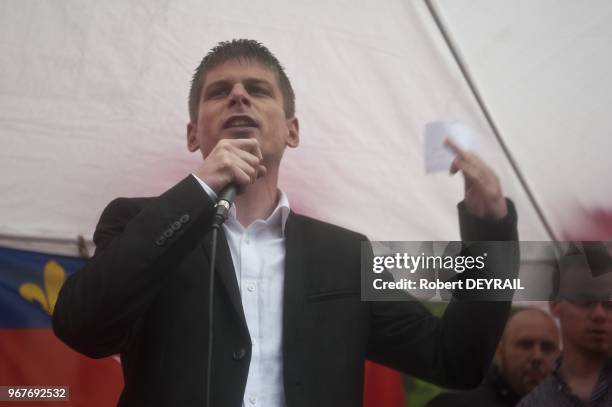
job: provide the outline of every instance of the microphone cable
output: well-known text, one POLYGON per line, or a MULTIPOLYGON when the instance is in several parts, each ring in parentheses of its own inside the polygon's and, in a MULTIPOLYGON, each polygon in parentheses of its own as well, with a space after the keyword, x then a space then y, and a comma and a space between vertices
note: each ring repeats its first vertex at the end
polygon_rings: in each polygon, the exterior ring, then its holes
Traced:
POLYGON ((222 190, 215 205, 216 211, 213 218, 212 225, 212 244, 210 261, 209 288, 208 298, 209 302, 208 315, 208 339, 207 356, 206 379, 206 399, 205 406, 210 407, 211 383, 211 375, 213 344, 214 335, 213 328, 213 308, 214 280, 216 257, 218 234, 222 225, 227 218, 231 206, 236 194, 236 187, 231 184, 222 190))

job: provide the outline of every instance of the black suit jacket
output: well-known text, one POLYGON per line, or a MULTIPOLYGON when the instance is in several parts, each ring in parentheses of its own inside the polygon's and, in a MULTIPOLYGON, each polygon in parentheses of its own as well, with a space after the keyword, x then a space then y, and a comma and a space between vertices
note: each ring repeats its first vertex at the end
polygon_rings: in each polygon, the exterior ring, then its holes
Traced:
MULTIPOLYGON (((120 353, 125 383, 119 406, 200 406, 204 405, 208 315, 207 310, 208 275, 210 254, 210 226, 214 204, 194 178, 189 176, 157 198, 119 198, 110 203, 103 213, 95 233, 96 253, 84 268, 69 278, 61 290, 53 317, 55 334, 73 348, 91 357, 101 357, 120 353)), ((362 402, 364 360, 368 358, 446 387, 472 387, 478 385, 489 363, 509 312, 509 304, 501 302, 487 304, 453 300, 442 319, 435 318, 418 302, 360 302, 360 268, 362 235, 291 212, 286 225, 286 258, 283 309, 283 363, 286 406, 360 406, 362 402)), ((214 293, 214 330, 211 399, 213 406, 241 406, 251 355, 251 343, 228 246, 223 236, 218 247, 217 278, 214 293)), ((516 217, 512 209, 510 215, 501 222, 491 223, 472 218, 465 213, 460 217, 464 239, 516 239, 516 217)))
POLYGON ((493 367, 489 372, 483 383, 478 388, 468 391, 442 393, 430 401, 426 407, 512 407, 517 405, 522 397, 515 393, 505 381, 496 367, 493 367))

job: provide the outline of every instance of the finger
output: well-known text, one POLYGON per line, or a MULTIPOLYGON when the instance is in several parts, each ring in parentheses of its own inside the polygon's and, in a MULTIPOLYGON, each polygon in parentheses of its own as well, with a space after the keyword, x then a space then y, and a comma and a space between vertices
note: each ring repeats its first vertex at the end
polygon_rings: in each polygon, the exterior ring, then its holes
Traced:
POLYGON ((250 152, 238 149, 235 149, 233 152, 236 156, 239 159, 247 163, 252 167, 256 169, 257 167, 261 162, 261 158, 255 155, 250 152))
POLYGON ((450 174, 455 175, 460 169, 457 163, 457 158, 455 158, 451 164, 450 170, 450 174))
POLYGON ((444 145, 450 149, 453 153, 460 157, 464 157, 466 153, 466 151, 461 148, 457 143, 450 138, 446 138, 444 141, 444 145))
POLYGON ((219 171, 223 172, 229 175, 230 179, 227 181, 241 183, 247 182, 242 176, 243 173, 249 177, 249 181, 255 179, 256 173, 256 169, 259 164, 259 160, 254 156, 242 151, 235 149, 231 151, 224 151, 219 162, 219 171), (244 159, 238 154, 246 154, 246 159, 244 159))
POLYGON ((260 159, 254 155, 246 151, 232 147, 230 150, 223 148, 223 151, 219 153, 219 169, 229 175, 229 179, 228 182, 245 183, 254 183, 258 177, 258 170, 260 165, 260 159), (241 174, 246 174, 249 178, 248 182, 241 174))
POLYGON ((258 141, 255 145, 254 149, 251 152, 258 157, 260 161, 263 161, 263 156, 259 142, 258 141))
POLYGON ((476 155, 470 152, 465 151, 462 156, 457 156, 453 162, 454 167, 458 170, 462 171, 467 178, 483 180, 493 174, 489 167, 476 155))
POLYGON ((251 146, 255 144, 259 144, 257 140, 253 138, 237 138, 235 139, 232 138, 228 139, 223 139, 219 140, 218 145, 223 145, 237 147, 244 149, 248 149, 250 145, 251 146))
POLYGON ((459 159, 455 162, 457 162, 456 166, 459 171, 461 171, 467 181, 474 181, 479 182, 482 180, 483 176, 482 170, 479 167, 468 161, 459 159))
POLYGON ((263 158, 258 140, 254 139, 227 139, 221 141, 227 141, 229 145, 237 149, 248 152, 256 156, 262 161, 263 158))
POLYGON ((254 155, 248 152, 240 150, 237 150, 236 155, 237 153, 238 158, 247 164, 252 168, 254 172, 252 178, 252 184, 258 179, 265 175, 267 171, 266 167, 262 165, 260 159, 254 155))
POLYGON ((239 165, 234 167, 232 172, 233 176, 233 182, 243 187, 252 184, 256 178, 255 169, 247 165, 239 165))
POLYGON ((261 165, 259 165, 257 169, 257 178, 260 178, 266 175, 267 171, 267 169, 265 166, 261 165))

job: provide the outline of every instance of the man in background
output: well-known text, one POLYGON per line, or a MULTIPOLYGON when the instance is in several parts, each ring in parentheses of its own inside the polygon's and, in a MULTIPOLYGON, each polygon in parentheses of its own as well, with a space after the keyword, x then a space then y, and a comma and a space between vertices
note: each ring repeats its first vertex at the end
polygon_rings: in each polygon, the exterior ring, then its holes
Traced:
POLYGON ((469 391, 444 393, 431 400, 427 407, 449 407, 453 406, 462 407, 478 406, 497 407, 511 407, 516 405, 521 398, 535 388, 552 370, 555 360, 559 353, 559 336, 557 328, 551 316, 539 309, 521 309, 511 317, 506 326, 502 338, 497 347, 496 354, 496 365, 492 368, 482 384, 476 389, 469 391))
POLYGON ((520 402, 519 407, 543 406, 572 407, 580 406, 599 407, 612 406, 612 266, 609 259, 597 252, 582 251, 572 244, 559 263, 558 295, 550 304, 551 313, 559 319, 563 344, 562 354, 552 374, 540 385, 520 402), (604 258, 604 261, 593 262, 594 257, 604 258))

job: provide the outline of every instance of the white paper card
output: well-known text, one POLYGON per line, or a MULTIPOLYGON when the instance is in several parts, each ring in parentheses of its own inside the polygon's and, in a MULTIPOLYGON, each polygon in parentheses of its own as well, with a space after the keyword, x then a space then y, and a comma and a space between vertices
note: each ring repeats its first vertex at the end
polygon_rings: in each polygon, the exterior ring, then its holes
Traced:
POLYGON ((425 167, 426 173, 443 172, 449 172, 453 160, 455 155, 449 148, 444 145, 444 141, 447 137, 452 140, 461 148, 465 150, 477 151, 478 147, 478 135, 475 131, 458 121, 447 122, 443 121, 428 122, 425 126, 425 167))

